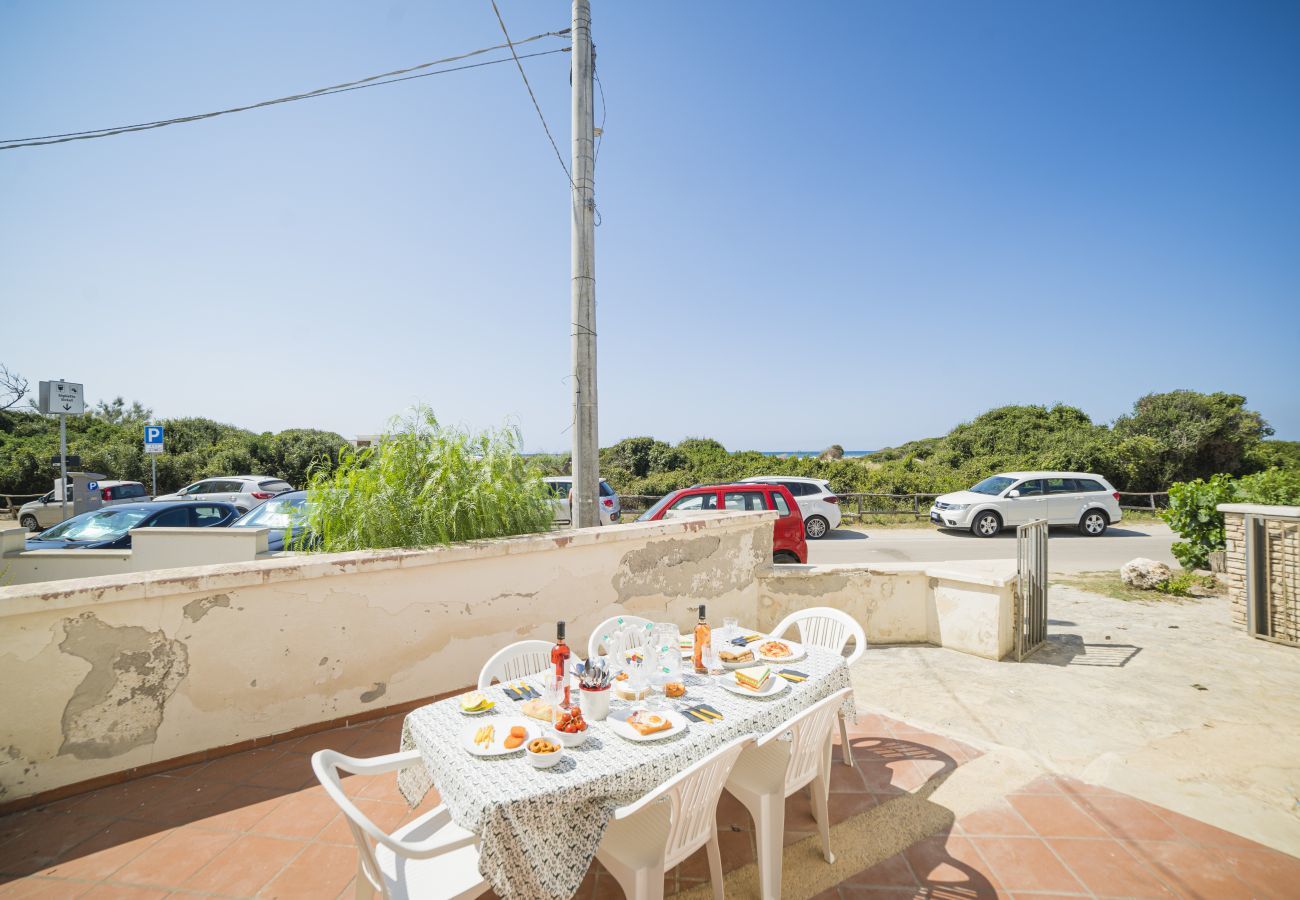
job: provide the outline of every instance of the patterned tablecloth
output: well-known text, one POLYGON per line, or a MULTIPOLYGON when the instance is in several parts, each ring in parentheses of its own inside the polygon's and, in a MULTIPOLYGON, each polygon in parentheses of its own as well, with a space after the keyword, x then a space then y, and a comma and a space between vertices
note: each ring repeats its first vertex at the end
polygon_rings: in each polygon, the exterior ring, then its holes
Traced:
MULTIPOLYGON (((418 748, 426 764, 402 770, 397 785, 408 802, 415 807, 435 783, 454 821, 480 837, 480 870, 498 894, 512 898, 569 898, 575 893, 588 869, 613 810, 644 795, 717 748, 744 734, 766 734, 825 696, 850 686, 849 670, 841 656, 809 647, 805 658, 786 665, 810 676, 768 699, 735 695, 704 676, 686 675, 687 696, 673 705, 707 703, 724 714, 724 721, 714 724, 693 723, 676 737, 636 744, 611 732, 608 722, 589 722, 589 737, 580 748, 564 750, 566 757, 550 769, 534 769, 522 754, 483 759, 467 753, 461 742, 464 728, 489 724, 496 718, 517 715, 517 707, 497 685, 486 692, 497 704, 492 713, 475 717, 463 716, 455 697, 420 708, 407 715, 402 732, 402 750, 418 748)), ((614 700, 612 710, 627 709, 634 705, 614 700)))

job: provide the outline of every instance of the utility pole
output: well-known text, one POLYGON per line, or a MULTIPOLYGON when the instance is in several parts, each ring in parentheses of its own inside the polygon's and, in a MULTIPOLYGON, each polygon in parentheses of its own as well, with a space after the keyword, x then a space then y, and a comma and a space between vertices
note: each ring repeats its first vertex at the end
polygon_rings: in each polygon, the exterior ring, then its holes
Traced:
POLYGON ((573 437, 572 441, 573 521, 577 528, 600 525, 596 361, 594 258, 594 154, 593 61, 589 0, 572 0, 572 118, 571 285, 571 349, 573 376, 573 437))

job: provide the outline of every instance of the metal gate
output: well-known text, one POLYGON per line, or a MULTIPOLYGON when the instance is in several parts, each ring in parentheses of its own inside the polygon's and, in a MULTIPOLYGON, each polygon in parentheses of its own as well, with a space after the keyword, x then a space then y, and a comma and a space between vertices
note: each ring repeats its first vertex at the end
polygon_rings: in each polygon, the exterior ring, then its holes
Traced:
POLYGON ((1245 518, 1245 538, 1247 629, 1256 637, 1300 647, 1300 525, 1294 518, 1247 514, 1245 518))
POLYGON ((1016 650, 1017 661, 1023 660, 1042 646, 1047 638, 1048 520, 1040 519, 1017 527, 1017 561, 1016 650))

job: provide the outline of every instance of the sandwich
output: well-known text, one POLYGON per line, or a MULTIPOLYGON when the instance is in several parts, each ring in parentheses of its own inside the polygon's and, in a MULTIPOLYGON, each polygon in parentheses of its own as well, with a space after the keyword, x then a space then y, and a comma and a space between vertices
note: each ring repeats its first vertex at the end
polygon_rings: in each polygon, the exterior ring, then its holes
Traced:
POLYGON ((756 692, 762 690, 771 676, 771 669, 766 666, 754 666, 735 670, 734 675, 736 683, 742 687, 756 692))
POLYGON ((664 717, 644 710, 636 710, 626 718, 627 724, 643 736, 672 728, 672 722, 664 717))
POLYGON ((752 650, 745 648, 737 648, 735 649, 723 649, 719 651, 718 656, 722 662, 730 664, 746 662, 753 662, 755 658, 752 650))

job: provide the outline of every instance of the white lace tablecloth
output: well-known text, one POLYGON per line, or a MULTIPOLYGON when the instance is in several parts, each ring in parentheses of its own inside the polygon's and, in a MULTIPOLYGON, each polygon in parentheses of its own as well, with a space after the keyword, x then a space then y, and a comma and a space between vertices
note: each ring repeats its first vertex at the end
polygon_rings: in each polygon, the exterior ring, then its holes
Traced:
MULTIPOLYGON (((492 713, 472 718, 461 713, 456 697, 413 710, 404 721, 401 749, 418 748, 426 764, 401 770, 397 785, 408 802, 415 807, 434 784, 456 823, 480 836, 480 871, 500 896, 513 898, 569 898, 575 893, 588 869, 613 810, 635 800, 736 737, 768 733, 819 700, 851 685, 848 667, 840 655, 808 647, 806 658, 772 668, 793 668, 810 677, 767 699, 735 695, 704 676, 686 675, 688 694, 673 707, 707 703, 723 714, 724 720, 713 725, 693 722, 679 736, 636 744, 613 734, 607 722, 589 722, 589 737, 580 748, 564 750, 566 758, 549 769, 534 769, 522 754, 483 759, 469 754, 462 745, 462 730, 487 724, 502 715, 517 715, 517 703, 510 701, 498 685, 485 692, 497 703, 492 713)), ((614 710, 633 705, 614 700, 614 710)), ((852 715, 851 695, 845 709, 852 715)), ((540 687, 541 677, 530 681, 540 687)))

